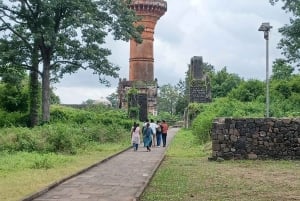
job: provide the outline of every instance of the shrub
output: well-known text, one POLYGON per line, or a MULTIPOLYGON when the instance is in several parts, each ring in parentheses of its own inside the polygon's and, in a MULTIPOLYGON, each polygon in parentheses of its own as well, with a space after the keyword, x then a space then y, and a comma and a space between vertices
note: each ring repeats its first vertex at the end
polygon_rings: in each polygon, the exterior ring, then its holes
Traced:
MULTIPOLYGON (((47 153, 54 153, 61 152, 69 154, 76 154, 79 149, 84 149, 90 145, 94 145, 96 143, 118 143, 127 142, 130 138, 130 131, 133 121, 127 117, 126 112, 121 110, 110 110, 106 108, 92 107, 85 109, 77 109, 69 107, 57 106, 53 106, 51 109, 51 119, 50 124, 46 124, 35 127, 31 129, 24 127, 12 127, 13 123, 9 124, 10 121, 4 122, 7 127, 0 130, 0 151, 16 152, 17 151, 47 153)), ((34 166, 38 167, 42 166, 46 166, 47 161, 39 160, 34 166)), ((14 114, 20 118, 25 117, 20 114, 14 114)), ((7 114, 4 112, 0 112, 0 116, 7 114)), ((15 120, 18 118, 11 118, 15 120)))
POLYGON ((20 126, 27 126, 28 120, 28 115, 27 113, 15 112, 8 112, 0 110, 0 128, 3 127, 20 126))
MULTIPOLYGON (((264 104, 259 102, 242 102, 234 100, 227 98, 217 98, 214 102, 210 103, 205 103, 207 104, 200 103, 198 107, 200 112, 197 116, 192 123, 192 127, 193 135, 194 133, 203 144, 209 140, 210 140, 210 134, 213 120, 218 117, 263 117, 264 113, 264 104)), ((192 106, 195 107, 197 106, 192 106)))

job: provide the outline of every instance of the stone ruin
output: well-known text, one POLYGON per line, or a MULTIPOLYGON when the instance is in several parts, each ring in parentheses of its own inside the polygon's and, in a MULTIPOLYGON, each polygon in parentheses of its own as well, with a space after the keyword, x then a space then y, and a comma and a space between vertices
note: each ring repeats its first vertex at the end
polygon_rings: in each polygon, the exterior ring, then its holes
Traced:
POLYGON ((222 158, 226 160, 235 159, 273 159, 300 160, 300 118, 223 118, 219 118, 214 121, 211 134, 212 140, 212 159, 215 160, 222 158))
POLYGON ((194 56, 191 60, 191 64, 189 66, 189 76, 190 80, 189 87, 189 102, 192 103, 207 103, 212 101, 211 94, 211 89, 210 80, 208 76, 205 72, 204 70, 204 66, 202 57, 198 56, 194 56))
POLYGON ((125 79, 120 79, 119 82, 118 90, 119 100, 119 108, 127 108, 129 113, 130 118, 134 118, 139 117, 140 122, 141 121, 145 121, 148 117, 148 113, 151 113, 153 115, 157 115, 157 103, 158 85, 157 80, 151 81, 145 82, 147 81, 129 81, 125 79), (137 93, 129 94, 130 90, 137 90, 137 93), (138 111, 134 111, 129 109, 131 108, 135 108, 139 110, 138 111))

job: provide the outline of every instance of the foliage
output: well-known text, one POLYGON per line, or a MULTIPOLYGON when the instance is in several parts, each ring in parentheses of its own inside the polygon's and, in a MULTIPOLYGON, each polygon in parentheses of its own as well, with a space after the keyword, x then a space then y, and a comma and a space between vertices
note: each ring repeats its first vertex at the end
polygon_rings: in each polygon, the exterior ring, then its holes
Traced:
POLYGON ((297 0, 298 1, 286 0, 270 0, 270 1, 273 6, 276 2, 281 1, 283 2, 283 6, 282 9, 292 14, 290 18, 290 24, 287 24, 279 29, 279 31, 282 35, 283 37, 280 41, 277 47, 283 50, 283 54, 287 59, 288 62, 292 63, 296 63, 299 68, 300 64, 299 65, 300 58, 300 43, 299 39, 300 29, 300 14, 299 10, 300 6, 300 2, 297 0))
POLYGON ((119 98, 117 93, 114 93, 110 94, 107 98, 106 96, 107 100, 109 100, 111 103, 113 108, 118 108, 119 106, 119 98))
POLYGON ((276 59, 273 64, 272 69, 273 75, 272 73, 271 79, 276 80, 281 80, 290 79, 292 76, 293 71, 294 73, 294 68, 286 63, 286 61, 282 59, 276 59))
POLYGON ((179 98, 179 95, 177 90, 176 87, 172 86, 171 84, 167 84, 160 87, 159 95, 158 100, 158 109, 159 113, 162 112, 167 112, 171 114, 171 115, 175 115, 175 108, 179 98))
POLYGON ((34 152, 47 153, 58 152, 71 154, 75 154, 79 149, 83 149, 94 143, 120 142, 125 141, 128 137, 128 133, 133 123, 127 118, 125 111, 107 109, 101 106, 92 106, 85 109, 77 109, 60 106, 53 106, 51 110, 51 124, 46 124, 30 129, 22 127, 13 127, 18 124, 15 122, 7 122, 6 126, 11 126, 0 130, 0 151, 7 151, 11 152, 20 151, 34 152))
MULTIPOLYGON (((109 62, 107 57, 111 54, 110 50, 102 47, 105 42, 105 38, 110 31, 116 40, 123 40, 127 41, 132 38, 141 43, 141 34, 143 27, 134 25, 138 20, 133 10, 128 7, 129 1, 110 0, 112 1, 100 0, 95 1, 89 0, 67 0, 63 1, 59 0, 51 1, 41 0, 43 1, 12 1, 9 3, 6 1, 0 1, 0 30, 4 30, 0 43, 1 52, 0 61, 3 66, 14 66, 30 70, 32 83, 35 83, 38 78, 37 73, 42 76, 42 118, 44 122, 48 122, 50 118, 50 82, 57 81, 64 76, 65 73, 74 73, 80 68, 93 70, 95 74, 99 74, 99 82, 108 84, 105 76, 117 77, 117 73, 119 67, 109 62), (41 70, 37 67, 41 61, 43 66, 41 70)), ((32 84, 31 87, 36 86, 32 84)))
POLYGON ((181 78, 175 87, 175 88, 178 92, 178 98, 177 102, 175 106, 175 111, 176 115, 184 116, 184 112, 188 105, 189 100, 188 83, 187 85, 188 79, 188 77, 187 76, 184 82, 181 78))
POLYGON ((254 101, 259 97, 264 95, 265 93, 264 88, 264 83, 258 80, 250 80, 242 82, 237 88, 236 88, 231 91, 228 95, 228 97, 244 102, 249 102, 254 101))
POLYGON ((248 102, 244 103, 234 99, 224 98, 220 98, 211 103, 202 103, 198 104, 194 104, 193 108, 199 108, 196 110, 201 112, 198 115, 194 120, 192 124, 192 129, 193 133, 197 136, 202 143, 210 140, 210 134, 212 123, 215 118, 224 117, 263 117, 264 111, 264 104, 257 102, 248 102))
POLYGON ((27 83, 28 79, 27 78, 24 70, 22 71, 17 71, 16 69, 9 67, 5 67, 7 68, 0 68, 0 108, 4 109, 5 111, 12 112, 27 112, 28 108, 28 90, 27 83))
POLYGON ((242 82, 243 81, 238 75, 230 73, 227 72, 227 68, 225 66, 224 68, 217 72, 213 71, 210 74, 211 78, 212 94, 213 98, 222 97, 226 97, 231 91, 239 86, 242 82))
POLYGON ((178 121, 182 119, 179 116, 175 115, 171 115, 170 113, 166 112, 160 112, 158 116, 152 118, 152 119, 157 120, 164 120, 166 121, 168 125, 172 125, 176 123, 178 121))
POLYGON ((271 96, 270 98, 271 102, 270 109, 272 116, 278 117, 282 117, 284 116, 288 117, 295 116, 299 116, 300 114, 300 75, 294 75, 288 80, 272 80, 271 85, 270 92, 271 90, 271 96))
POLYGON ((5 127, 17 126, 26 127, 28 123, 28 115, 27 113, 15 112, 9 112, 1 110, 0 111, 0 128, 5 127))
POLYGON ((10 84, 5 84, 1 85, 0 83, 0 108, 1 108, 8 112, 27 112, 28 108, 28 93, 27 88, 18 88, 17 86, 10 84))

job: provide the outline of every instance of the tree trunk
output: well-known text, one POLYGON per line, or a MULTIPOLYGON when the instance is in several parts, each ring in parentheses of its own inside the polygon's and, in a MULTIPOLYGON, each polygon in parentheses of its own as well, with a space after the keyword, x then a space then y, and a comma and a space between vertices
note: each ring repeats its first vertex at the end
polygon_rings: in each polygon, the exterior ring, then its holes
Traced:
POLYGON ((39 51, 37 43, 35 43, 32 54, 32 68, 30 72, 30 84, 29 89, 30 93, 29 112, 29 126, 32 127, 33 127, 39 124, 39 104, 40 100, 39 91, 39 86, 38 75, 39 77, 38 70, 39 65, 38 56, 38 51, 39 51))
POLYGON ((42 119, 43 123, 46 123, 50 121, 50 57, 46 57, 48 56, 44 57, 43 66, 42 86, 42 119))

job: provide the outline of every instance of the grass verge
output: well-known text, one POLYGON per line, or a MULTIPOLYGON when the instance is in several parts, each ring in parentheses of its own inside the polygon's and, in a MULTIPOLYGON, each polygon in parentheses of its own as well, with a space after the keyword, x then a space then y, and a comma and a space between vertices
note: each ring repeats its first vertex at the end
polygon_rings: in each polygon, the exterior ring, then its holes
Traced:
POLYGON ((103 144, 101 145, 96 145, 93 147, 89 147, 89 150, 82 151, 76 155, 46 154, 20 152, 12 154, 1 152, 0 155, 0 201, 16 201, 21 199, 28 195, 40 190, 54 182, 73 174, 85 168, 110 156, 124 149, 129 145, 111 144, 103 144))
POLYGON ((270 161, 272 160, 263 161, 259 160, 255 161, 225 161, 220 163, 216 162, 209 162, 207 159, 210 152, 209 148, 210 144, 200 146, 197 142, 196 137, 189 131, 181 130, 175 137, 167 152, 166 158, 155 175, 142 197, 141 201, 199 201, 230 201, 234 200, 245 201, 268 201, 279 200, 283 201, 294 200, 300 200, 300 161, 270 161))

